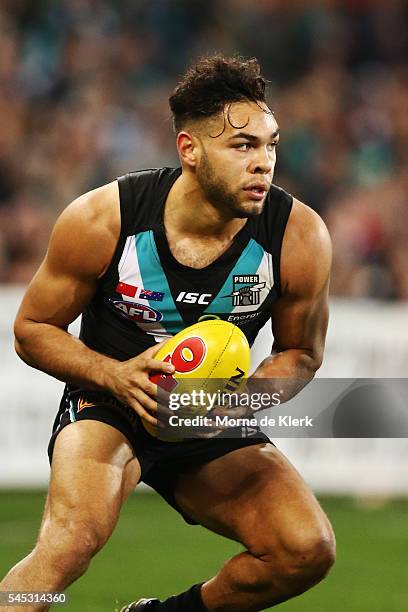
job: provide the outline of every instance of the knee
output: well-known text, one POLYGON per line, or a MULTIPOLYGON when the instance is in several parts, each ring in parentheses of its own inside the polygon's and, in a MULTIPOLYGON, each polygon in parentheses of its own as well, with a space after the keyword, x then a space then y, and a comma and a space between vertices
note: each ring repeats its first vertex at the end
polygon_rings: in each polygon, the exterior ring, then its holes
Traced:
POLYGON ((280 553, 280 572, 283 579, 290 587, 301 592, 309 588, 323 579, 327 574, 335 562, 336 548, 334 535, 331 529, 317 527, 306 531, 302 530, 292 534, 290 541, 281 546, 280 553))
POLYGON ((290 552, 288 562, 288 570, 295 578, 299 578, 300 582, 304 581, 312 586, 324 578, 327 574, 335 562, 336 550, 335 539, 332 531, 316 529, 305 536, 302 534, 293 548, 290 552))
POLYGON ((262 554, 257 554, 258 558, 264 562, 262 575, 265 588, 267 582, 273 591, 278 587, 281 592, 293 595, 300 594, 322 580, 327 574, 335 561, 335 540, 333 532, 330 527, 316 526, 312 528, 292 530, 289 537, 281 538, 277 542, 275 537, 271 542, 264 545, 262 554))
POLYGON ((52 519, 45 524, 38 541, 37 547, 45 551, 56 572, 62 576, 79 577, 87 568, 92 558, 100 549, 106 541, 108 536, 104 531, 90 521, 75 517, 52 519))

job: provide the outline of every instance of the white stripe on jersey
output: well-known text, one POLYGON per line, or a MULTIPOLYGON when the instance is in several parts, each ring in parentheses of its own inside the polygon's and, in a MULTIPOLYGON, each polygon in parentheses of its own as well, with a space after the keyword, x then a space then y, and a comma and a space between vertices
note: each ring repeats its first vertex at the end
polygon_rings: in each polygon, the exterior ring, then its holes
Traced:
MULTIPOLYGON (((127 302, 140 303, 149 305, 148 299, 144 298, 140 298, 140 292, 144 289, 136 249, 136 236, 129 236, 126 240, 121 258, 118 267, 119 281, 133 286, 137 288, 136 294, 134 298, 122 294, 122 299, 127 302)), ((159 322, 154 322, 134 321, 144 333, 155 336, 156 343, 166 338, 173 337, 159 322)))

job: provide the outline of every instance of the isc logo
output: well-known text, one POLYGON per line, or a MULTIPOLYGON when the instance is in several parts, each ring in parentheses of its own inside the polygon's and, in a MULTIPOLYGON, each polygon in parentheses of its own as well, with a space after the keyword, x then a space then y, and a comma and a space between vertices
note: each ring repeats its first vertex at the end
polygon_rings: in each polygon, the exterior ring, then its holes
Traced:
MULTIPOLYGON (((175 374, 185 374, 190 373, 197 369, 202 363, 206 354, 206 345, 202 338, 195 336, 185 339, 176 346, 172 353, 165 356, 162 361, 171 363, 175 368, 175 374)), ((177 381, 173 375, 166 375, 158 374, 150 377, 151 381, 158 385, 170 393, 177 385, 177 381)))
POLYGON ((213 294, 204 293, 202 294, 194 292, 187 292, 181 291, 175 301, 180 302, 193 304, 197 303, 203 305, 208 305, 213 294))

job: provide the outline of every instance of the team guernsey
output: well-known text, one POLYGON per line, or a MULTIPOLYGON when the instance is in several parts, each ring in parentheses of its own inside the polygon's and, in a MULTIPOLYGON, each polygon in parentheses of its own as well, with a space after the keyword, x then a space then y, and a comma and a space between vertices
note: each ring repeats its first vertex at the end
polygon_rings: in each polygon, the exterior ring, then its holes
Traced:
MULTIPOLYGON (((279 269, 282 240, 292 205, 292 197, 274 185, 268 194, 263 212, 258 216, 249 218, 227 251, 207 267, 197 270, 184 266, 173 257, 167 242, 163 219, 164 206, 170 189, 181 173, 181 169, 162 168, 129 173, 118 179, 121 215, 121 230, 115 253, 106 272, 99 282, 95 295, 83 314, 80 338, 92 349, 120 360, 132 358, 160 340, 170 337, 190 325, 206 318, 217 318, 232 322, 244 332, 251 344, 259 330, 271 315, 273 302, 280 296, 279 269)), ((48 451, 51 462, 56 439, 63 428, 77 421, 90 419, 102 422, 121 432, 128 440, 140 465, 142 480, 152 487, 190 523, 196 522, 179 507, 174 493, 180 472, 205 463, 248 445, 270 443, 269 438, 257 428, 231 428, 211 438, 187 438, 176 443, 159 439, 146 431, 137 412, 106 391, 94 391, 67 384, 55 420, 48 451)), ((194 201, 190 212, 194 215, 194 201)))
MULTIPOLYGON (((292 197, 279 187, 273 185, 268 193, 263 211, 260 215, 249 217, 243 228, 238 232, 229 248, 216 260, 203 269, 193 269, 183 265, 174 258, 167 242, 163 219, 164 206, 170 189, 181 173, 181 168, 160 168, 128 173, 118 179, 121 217, 121 232, 113 258, 106 272, 100 280, 95 296, 82 316, 81 338, 90 348, 120 360, 126 360, 139 354, 159 341, 172 336, 191 324, 210 318, 219 318, 233 323, 241 329, 251 345, 259 330, 270 317, 273 303, 280 296, 280 256, 283 236, 292 205, 292 197)), ((190 213, 194 214, 193 202, 190 213)))

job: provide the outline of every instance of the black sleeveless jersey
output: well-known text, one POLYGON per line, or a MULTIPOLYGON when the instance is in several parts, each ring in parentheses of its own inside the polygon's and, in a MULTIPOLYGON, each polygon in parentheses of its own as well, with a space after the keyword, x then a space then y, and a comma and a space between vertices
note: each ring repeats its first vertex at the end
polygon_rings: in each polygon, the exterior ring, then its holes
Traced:
POLYGON ((229 321, 241 328, 251 345, 259 330, 271 316, 271 306, 280 295, 280 257, 282 241, 293 200, 291 196, 277 186, 270 187, 262 214, 249 218, 228 249, 216 260, 206 267, 198 270, 182 265, 173 257, 167 241, 163 223, 163 214, 166 198, 172 186, 181 173, 181 169, 163 168, 128 173, 118 179, 120 198, 121 232, 113 258, 106 272, 99 281, 96 293, 83 314, 80 337, 90 348, 120 360, 125 360, 135 356, 160 341, 205 318, 218 318, 229 321))

